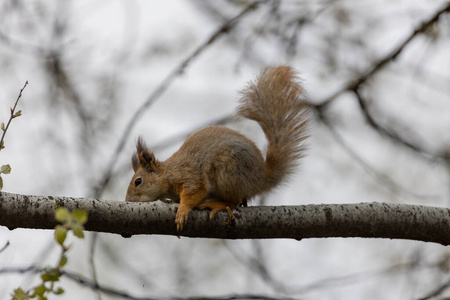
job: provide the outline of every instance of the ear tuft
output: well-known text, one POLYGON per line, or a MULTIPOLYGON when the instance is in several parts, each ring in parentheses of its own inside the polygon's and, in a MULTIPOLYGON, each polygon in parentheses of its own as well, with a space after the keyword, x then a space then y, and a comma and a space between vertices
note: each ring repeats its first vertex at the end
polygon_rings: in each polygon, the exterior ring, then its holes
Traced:
POLYGON ((159 163, 155 158, 153 152, 147 149, 146 145, 142 138, 140 136, 137 141, 136 147, 137 149, 137 159, 139 163, 146 171, 150 173, 158 171, 159 167, 159 163))
POLYGON ((140 135, 137 140, 136 145, 137 153, 139 153, 143 151, 143 150, 147 150, 146 144, 145 143, 142 137, 140 135))
POLYGON ((136 153, 135 152, 132 156, 131 163, 132 163, 132 167, 135 173, 138 169, 139 169, 140 165, 138 157, 136 153))

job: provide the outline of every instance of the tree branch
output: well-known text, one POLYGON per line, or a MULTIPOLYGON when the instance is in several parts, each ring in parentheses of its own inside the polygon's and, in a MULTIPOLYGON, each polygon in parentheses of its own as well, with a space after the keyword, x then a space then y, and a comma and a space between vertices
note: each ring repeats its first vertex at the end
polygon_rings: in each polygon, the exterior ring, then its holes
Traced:
POLYGON ((368 106, 368 100, 367 102, 358 88, 352 91, 356 97, 356 98, 361 109, 361 111, 367 122, 372 128, 382 135, 399 144, 421 155, 428 160, 433 161, 439 157, 430 153, 423 148, 419 145, 409 142, 397 133, 391 130, 386 129, 385 127, 378 123, 371 113, 368 106))
POLYGON ((15 117, 20 115, 20 113, 17 115, 16 116, 15 110, 24 90, 28 84, 28 81, 26 81, 24 85, 20 91, 15 103, 13 107, 11 108, 10 109, 10 117, 6 125, 6 127, 5 128, 3 123, 1 129, 3 132, 3 133, 0 140, 0 152, 2 149, 2 147, 4 143, 4 139, 7 131, 11 123, 12 119, 16 118, 15 117))
MULTIPOLYGON (((106 295, 110 295, 119 298, 131 300, 154 300, 158 299, 169 300, 196 300, 200 299, 219 300, 240 300, 238 299, 247 300, 251 299, 264 300, 290 300, 295 298, 281 297, 270 297, 270 296, 246 294, 241 295, 210 297, 169 297, 163 298, 145 297, 147 296, 140 297, 124 292, 98 284, 80 275, 67 271, 61 271, 63 276, 81 285, 102 293, 106 295)), ((28 267, 6 267, 0 268, 0 274, 16 273, 20 274, 29 273, 42 273, 46 268, 35 266, 30 266, 28 267)))
POLYGON ((337 143, 341 146, 341 148, 347 152, 350 157, 357 163, 382 187, 387 189, 391 193, 404 196, 409 198, 413 197, 416 199, 422 199, 434 197, 429 195, 424 195, 418 194, 413 191, 411 191, 397 183, 392 178, 385 174, 383 174, 377 170, 367 162, 349 145, 345 142, 343 138, 336 129, 331 122, 329 118, 325 115, 323 111, 318 111, 318 118, 317 120, 321 122, 332 135, 337 143))
POLYGON ((357 78, 351 81, 343 88, 336 92, 332 95, 325 99, 319 104, 315 106, 318 110, 322 110, 335 99, 339 96, 347 92, 356 90, 365 83, 388 64, 397 58, 411 41, 418 35, 424 32, 434 24, 439 21, 439 19, 442 15, 450 12, 450 3, 448 3, 433 14, 429 19, 425 20, 417 26, 411 34, 402 41, 399 45, 386 55, 381 58, 370 67, 357 78))
POLYGON ((226 212, 218 213, 213 221, 208 219, 209 212, 195 210, 191 212, 186 228, 178 233, 174 222, 177 206, 159 201, 151 203, 130 203, 118 201, 107 201, 84 198, 21 195, 1 192, 0 197, 0 225, 6 226, 10 229, 20 228, 53 229, 56 224, 54 217, 54 210, 57 205, 71 210, 80 209, 89 212, 89 220, 85 226, 86 230, 92 231, 114 233, 127 237, 137 234, 153 234, 211 238, 244 239, 289 238, 300 240, 304 238, 349 237, 406 239, 450 245, 450 209, 414 205, 378 203, 302 205, 296 206, 268 206, 240 208, 235 211, 235 221, 230 223, 226 212))

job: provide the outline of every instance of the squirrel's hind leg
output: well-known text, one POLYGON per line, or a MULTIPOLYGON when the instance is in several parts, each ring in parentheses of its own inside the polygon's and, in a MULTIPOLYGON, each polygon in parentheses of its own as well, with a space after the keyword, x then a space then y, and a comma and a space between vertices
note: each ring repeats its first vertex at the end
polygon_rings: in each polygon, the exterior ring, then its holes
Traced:
POLYGON ((211 219, 213 219, 215 215, 218 211, 225 210, 227 210, 230 220, 234 220, 235 218, 230 207, 227 203, 223 202, 211 201, 207 201, 197 206, 201 209, 208 208, 212 209, 212 210, 209 217, 211 219))

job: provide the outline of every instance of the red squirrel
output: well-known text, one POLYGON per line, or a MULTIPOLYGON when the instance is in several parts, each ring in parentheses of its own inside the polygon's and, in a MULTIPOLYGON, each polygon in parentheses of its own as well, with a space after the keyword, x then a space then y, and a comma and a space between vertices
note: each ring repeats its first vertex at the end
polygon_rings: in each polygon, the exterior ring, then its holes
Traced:
POLYGON ((234 218, 232 210, 253 197, 269 191, 284 181, 294 172, 299 159, 304 155, 305 141, 308 136, 309 110, 304 98, 305 93, 294 70, 287 66, 266 67, 260 74, 255 82, 251 82, 241 93, 242 97, 236 114, 259 123, 268 141, 268 147, 265 159, 255 143, 239 132, 228 128, 217 126, 210 126, 197 131, 188 138, 176 153, 164 161, 158 161, 140 137, 137 142, 137 151, 132 157, 132 167, 135 172, 127 190, 126 201, 137 202, 150 202, 159 199, 168 198, 179 204, 175 220, 178 232, 182 230, 188 219, 189 212, 195 207, 212 209, 210 219, 219 211, 227 210, 230 218, 234 218))

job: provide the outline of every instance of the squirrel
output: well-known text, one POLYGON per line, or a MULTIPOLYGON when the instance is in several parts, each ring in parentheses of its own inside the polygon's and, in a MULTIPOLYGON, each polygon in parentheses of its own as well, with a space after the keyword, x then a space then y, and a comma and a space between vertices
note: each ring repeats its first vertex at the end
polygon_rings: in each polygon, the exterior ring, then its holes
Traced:
POLYGON ((231 211, 253 197, 267 192, 286 180, 294 171, 299 159, 304 156, 305 141, 308 137, 309 111, 308 105, 304 99, 305 92, 300 83, 296 72, 288 66, 266 67, 257 77, 257 81, 252 82, 241 92, 242 96, 237 111, 237 115, 253 120, 259 123, 268 141, 267 153, 264 160, 261 150, 249 138, 234 130, 219 126, 210 126, 193 133, 172 156, 163 162, 155 159, 154 153, 147 148, 140 136, 136 145, 137 151, 132 157, 132 166, 135 173, 132 178, 127 191, 126 201, 137 202, 149 202, 167 198, 179 204, 175 220, 177 231, 181 231, 185 225, 190 211, 195 207, 212 209, 209 216, 211 220, 218 211, 227 210, 231 220, 235 218, 231 211))

